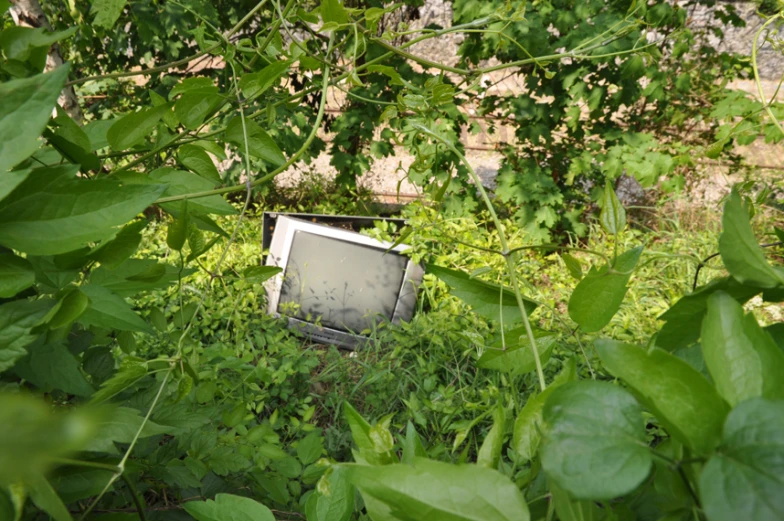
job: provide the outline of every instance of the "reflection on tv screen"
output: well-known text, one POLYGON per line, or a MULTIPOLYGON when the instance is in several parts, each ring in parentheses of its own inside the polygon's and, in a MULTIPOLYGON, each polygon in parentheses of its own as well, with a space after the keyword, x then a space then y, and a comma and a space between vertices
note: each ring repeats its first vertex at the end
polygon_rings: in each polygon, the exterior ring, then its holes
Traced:
POLYGON ((380 315, 388 319, 392 318, 405 272, 408 258, 397 253, 297 230, 294 235, 284 277, 279 304, 279 311, 286 308, 287 303, 297 304, 299 309, 294 317, 303 320, 320 318, 323 326, 345 331, 358 332, 373 325, 380 315))

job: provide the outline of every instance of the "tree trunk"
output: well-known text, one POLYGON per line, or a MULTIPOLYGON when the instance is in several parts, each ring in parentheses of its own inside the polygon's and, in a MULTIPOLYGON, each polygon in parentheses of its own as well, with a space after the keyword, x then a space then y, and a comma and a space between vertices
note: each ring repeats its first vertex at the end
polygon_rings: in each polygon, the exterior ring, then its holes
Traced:
MULTIPOLYGON (((48 31, 52 31, 52 28, 47 19, 40 5, 38 0, 11 0, 12 5, 10 12, 16 25, 37 28, 43 28, 48 31)), ((59 105, 78 123, 82 124, 83 116, 78 100, 72 85, 64 88, 58 100, 59 105)), ((50 70, 62 65, 64 61, 60 52, 58 44, 54 44, 49 51, 45 68, 46 71, 50 70)))

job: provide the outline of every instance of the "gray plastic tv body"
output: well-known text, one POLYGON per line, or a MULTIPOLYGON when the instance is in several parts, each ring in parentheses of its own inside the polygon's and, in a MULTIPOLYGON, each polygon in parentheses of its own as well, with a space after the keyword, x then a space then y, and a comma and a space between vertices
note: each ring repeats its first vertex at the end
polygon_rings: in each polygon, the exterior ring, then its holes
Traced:
POLYGON ((362 340, 361 331, 372 328, 383 318, 395 323, 411 320, 416 304, 416 293, 424 273, 423 267, 401 253, 410 247, 377 240, 352 231, 313 223, 280 215, 276 224, 266 264, 281 267, 283 272, 266 281, 269 314, 288 317, 289 327, 305 334, 315 341, 334 344, 347 349, 354 349, 362 340))

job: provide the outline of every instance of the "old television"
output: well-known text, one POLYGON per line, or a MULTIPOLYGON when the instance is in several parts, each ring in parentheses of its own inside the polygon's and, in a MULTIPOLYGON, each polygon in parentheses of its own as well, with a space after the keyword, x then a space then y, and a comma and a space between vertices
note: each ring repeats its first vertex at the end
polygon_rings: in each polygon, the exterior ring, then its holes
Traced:
POLYGON ((282 267, 282 272, 266 282, 269 314, 287 317, 290 328, 307 336, 314 341, 336 345, 343 348, 354 349, 363 341, 363 331, 371 330, 381 321, 397 322, 410 320, 416 307, 416 293, 424 272, 422 266, 402 253, 409 247, 377 240, 348 229, 308 221, 278 214, 270 242, 266 265, 282 267))

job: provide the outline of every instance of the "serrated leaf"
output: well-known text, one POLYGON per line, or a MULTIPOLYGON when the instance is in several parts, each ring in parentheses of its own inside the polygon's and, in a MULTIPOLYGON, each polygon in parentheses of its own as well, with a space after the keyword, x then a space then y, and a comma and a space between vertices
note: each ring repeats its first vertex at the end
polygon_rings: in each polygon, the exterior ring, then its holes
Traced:
POLYGON ((0 298, 10 298, 33 285, 35 281, 35 273, 30 262, 23 258, 10 253, 0 254, 0 298))
POLYGON ((25 159, 38 149, 40 145, 38 139, 44 129, 67 78, 70 66, 66 64, 44 74, 40 74, 29 78, 12 80, 0 84, 0 174, 6 175, 7 170, 25 159))
POLYGON ((208 154, 200 147, 190 144, 182 145, 178 150, 178 161, 191 171, 215 183, 216 185, 221 183, 221 179, 217 169, 208 154))
POLYGON ((149 333, 153 332, 152 328, 134 312, 130 305, 122 298, 104 287, 93 284, 81 285, 81 290, 90 300, 90 306, 79 318, 80 323, 111 329, 149 333))
POLYGON ((575 498, 592 500, 609 499, 632 492, 648 475, 653 462, 647 444, 642 409, 628 392, 607 382, 578 381, 568 383, 554 390, 545 403, 543 417, 546 427, 541 454, 542 465, 548 476, 575 498))
POLYGON ((106 137, 110 147, 115 151, 123 151, 137 145, 152 133, 158 123, 166 112, 171 110, 170 104, 166 104, 143 110, 123 116, 109 127, 106 137))
POLYGON ((147 367, 145 363, 133 362, 125 364, 109 379, 102 384, 100 389, 92 396, 91 403, 100 404, 116 395, 135 383, 147 374, 147 367))
POLYGON ((126 223, 156 200, 166 187, 158 185, 138 186, 123 186, 112 179, 86 179, 74 177, 78 167, 64 166, 33 170, 29 175, 0 205, 0 242, 8 247, 34 255, 52 255, 76 250, 87 242, 102 239, 111 233, 114 227, 126 223))
MULTIPOLYGON (((247 135, 249 153, 254 156, 263 159, 276 166, 280 166, 287 161, 279 147, 266 131, 257 124, 251 120, 246 118, 245 123, 245 128, 247 135)), ((227 126, 225 132, 225 139, 237 146, 240 153, 245 154, 245 132, 243 132, 243 125, 240 117, 235 117, 227 126)))
POLYGON ((784 381, 781 377, 784 372, 784 355, 769 335, 763 331, 752 314, 744 315, 742 306, 726 293, 720 291, 713 294, 708 301, 708 311, 702 325, 702 350, 704 359, 718 392, 732 407, 749 398, 762 397, 773 399, 784 399, 784 381))
POLYGON ((686 362, 662 350, 655 348, 647 352, 636 346, 603 339, 594 343, 604 365, 610 373, 623 380, 636 392, 639 399, 657 418, 671 436, 698 454, 709 454, 719 443, 721 426, 729 410, 728 406, 704 376, 686 362))
POLYGON ((325 24, 332 22, 336 24, 348 23, 348 15, 341 0, 323 0, 320 5, 320 10, 322 19, 325 24))
POLYGON ((249 498, 227 494, 216 494, 215 500, 197 501, 191 501, 183 504, 184 510, 198 521, 275 521, 273 514, 267 507, 249 498))
POLYGON ((763 288, 772 288, 784 283, 784 275, 769 264, 762 249, 757 242, 750 224, 748 212, 744 208, 739 194, 734 189, 725 204, 722 220, 722 231, 719 241, 719 249, 722 260, 730 274, 741 283, 763 288))
POLYGON ((608 324, 620 308, 627 289, 627 284, 638 261, 643 248, 639 247, 628 251, 618 256, 612 269, 606 265, 600 268, 592 267, 576 287, 569 300, 568 309, 570 317, 586 332, 593 332, 598 331, 608 324))
MULTIPOLYGON (((451 289, 451 293, 469 304, 475 312, 486 318, 498 321, 503 308, 503 323, 508 326, 522 320, 514 292, 510 289, 505 287, 503 289, 498 285, 470 278, 469 274, 431 264, 426 264, 426 270, 445 282, 451 289), (501 292, 503 292, 503 307, 500 306, 501 302, 501 292)), ((524 307, 529 315, 536 308, 537 304, 523 297, 524 307)))
POLYGON ((108 30, 112 28, 121 15, 128 0, 94 0, 89 13, 95 15, 93 22, 94 25, 108 30))
POLYGON ((784 518, 784 497, 781 493, 784 482, 784 402, 755 398, 739 404, 729 415, 724 426, 720 451, 709 459, 699 478, 699 488, 704 510, 710 521, 735 521, 739 520, 774 521, 784 518))
POLYGON ((27 352, 24 348, 36 339, 40 333, 34 333, 34 328, 40 324, 55 302, 47 299, 37 300, 16 300, 0 305, 0 374, 13 366, 17 360, 25 356, 27 352))
POLYGON ((27 357, 17 362, 14 369, 19 376, 32 383, 43 392, 49 393, 55 389, 61 390, 66 393, 84 397, 92 395, 95 389, 85 378, 79 369, 79 363, 73 355, 63 344, 55 343, 34 345, 29 348, 29 353, 27 357))
POLYGON ((350 480, 361 492, 372 519, 386 519, 464 521, 476 520, 489 521, 528 521, 530 517, 527 505, 519 489, 505 476, 494 470, 472 465, 454 465, 415 457, 413 464, 395 464, 378 467, 354 465, 345 466, 350 480), (392 517, 377 517, 370 502, 380 504, 392 517))

